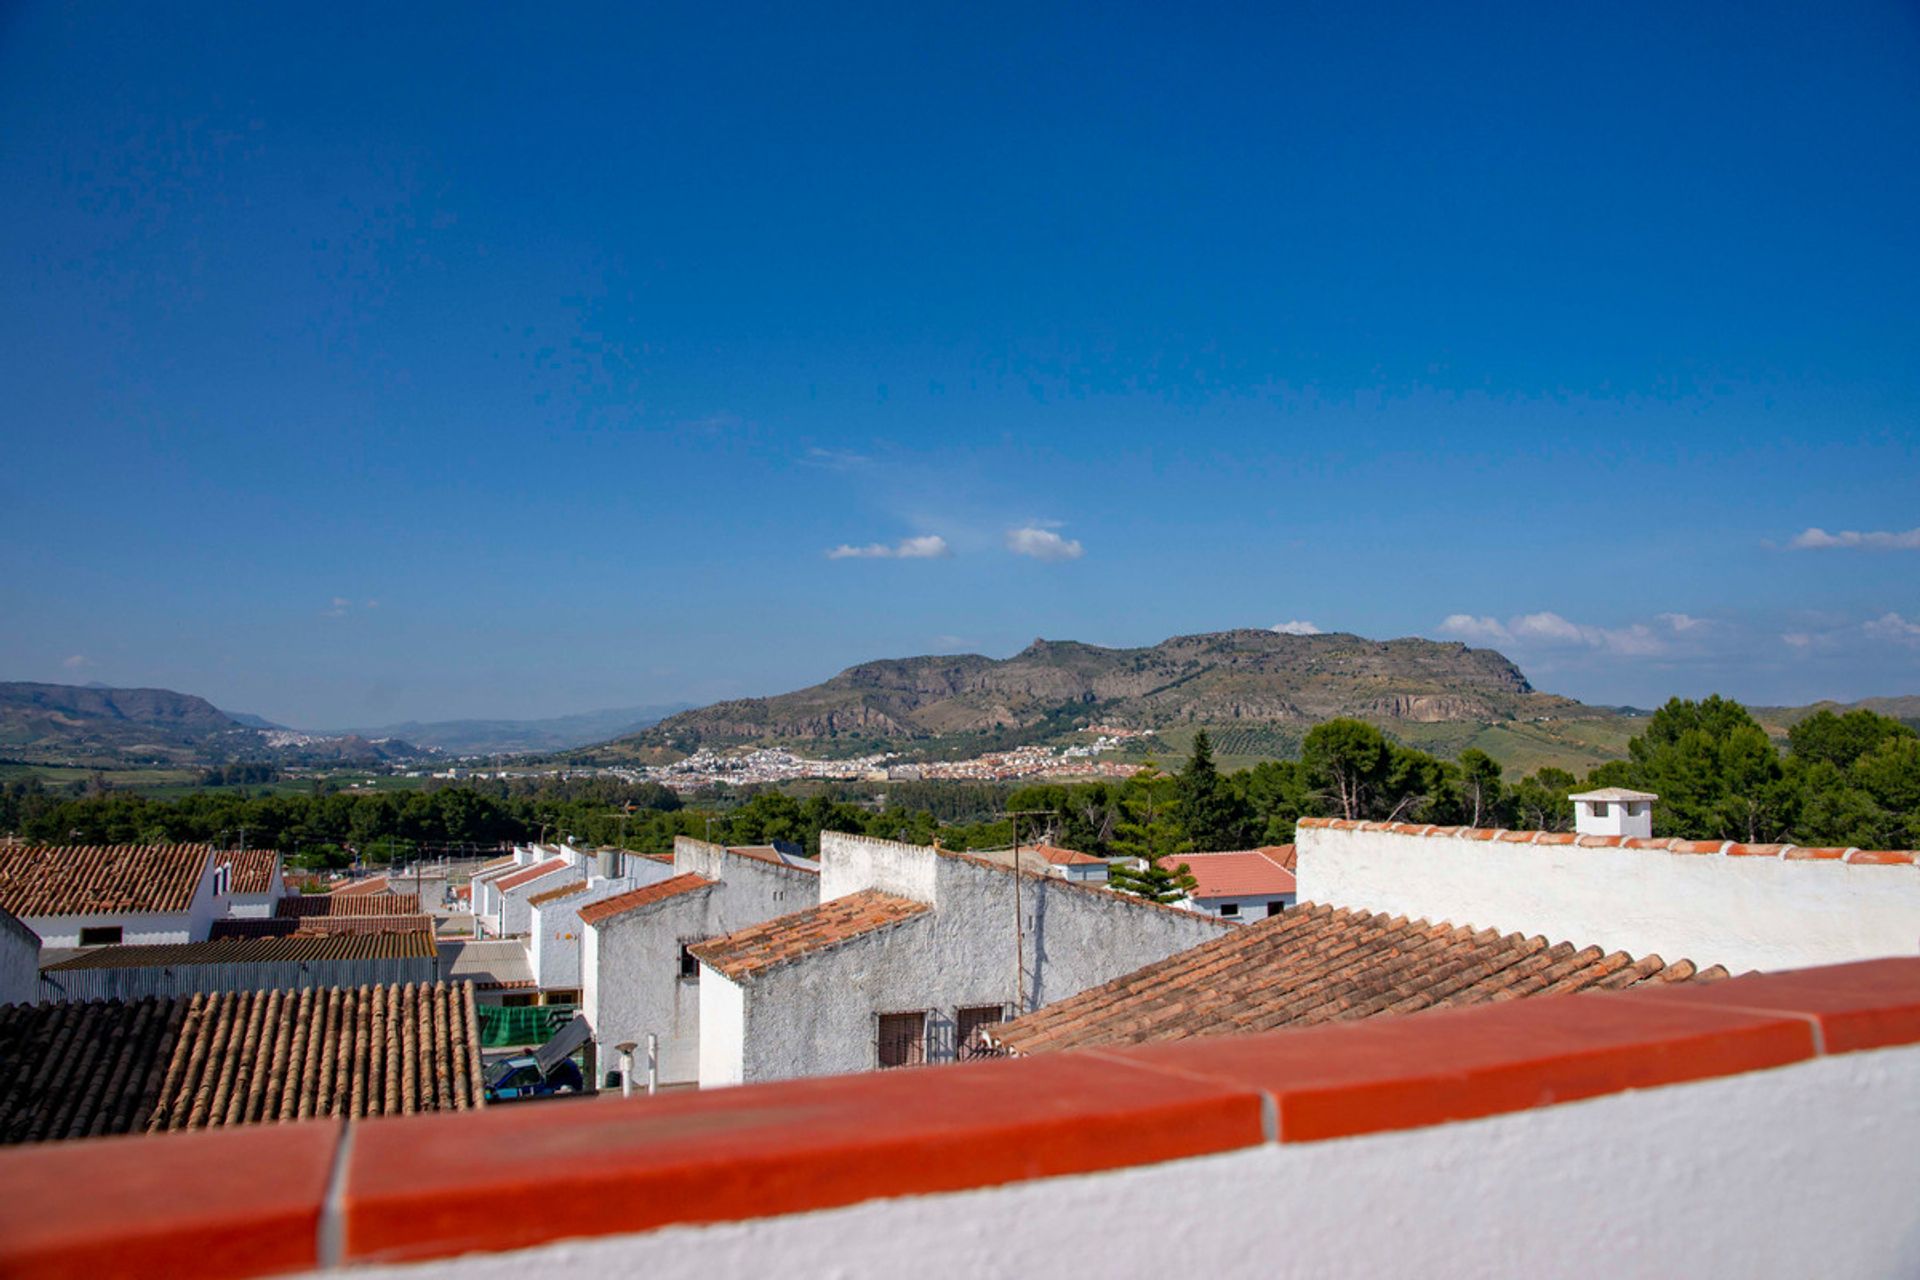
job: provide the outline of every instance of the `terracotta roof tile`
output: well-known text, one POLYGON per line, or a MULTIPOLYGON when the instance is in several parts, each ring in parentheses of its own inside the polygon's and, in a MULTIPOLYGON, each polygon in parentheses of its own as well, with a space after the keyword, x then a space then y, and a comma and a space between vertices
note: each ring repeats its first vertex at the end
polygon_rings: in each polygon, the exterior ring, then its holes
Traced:
POLYGON ((1169 855, 1158 860, 1161 866, 1172 869, 1184 864, 1197 883, 1189 895, 1196 899, 1269 895, 1288 895, 1296 892, 1295 875, 1265 850, 1244 851, 1169 855))
POLYGON ((186 910, 192 901, 213 850, 207 845, 168 845, 60 846, 0 846, 0 905, 19 918, 141 912, 170 913, 186 910))
POLYGON ((481 1070, 471 988, 466 984, 412 985, 233 993, 172 998, 0 1007, 0 1144, 167 1130, 196 1129, 328 1116, 364 1116, 473 1108, 482 1104, 481 1070))
POLYGON ((868 889, 826 902, 816 907, 772 919, 725 936, 694 945, 688 949, 698 960, 735 981, 856 938, 906 921, 931 911, 927 904, 868 889))
POLYGON ((1295 823, 1300 829, 1390 831, 1397 834, 1540 845, 1656 851, 1686 855, 1738 857, 1771 857, 1794 861, 1830 861, 1855 865, 1920 866, 1920 850, 1862 850, 1851 848, 1809 848, 1780 844, 1746 844, 1717 840, 1692 840, 1674 837, 1639 837, 1607 836, 1525 830, 1514 831, 1467 828, 1436 828, 1305 816, 1295 823))
POLYGON ((1725 969, 1699 970, 1688 960, 1666 965, 1659 957, 1634 958, 1532 938, 1305 904, 997 1027, 988 1033, 995 1044, 1022 1053, 1273 1029, 1507 1000, 1532 995, 1725 977, 1725 969))
POLYGON ((706 877, 691 873, 687 873, 590 904, 580 910, 582 924, 595 925, 621 915, 690 892, 710 887, 715 882, 706 877))
POLYGON ((1042 844, 1022 847, 1022 853, 1034 853, 1053 865, 1105 865, 1108 860, 1093 855, 1049 844, 1042 844))
POLYGON ((522 887, 544 877, 570 869, 571 864, 563 858, 547 861, 524 869, 511 875, 503 877, 494 882, 496 889, 503 892, 522 887))
POLYGON ((418 896, 413 894, 385 894, 342 897, 337 894, 320 895, 293 895, 280 899, 276 904, 276 917, 295 918, 341 916, 417 915, 421 912, 418 896))
POLYGON ((264 894, 271 891, 274 871, 281 859, 277 850, 254 849, 216 854, 217 858, 231 868, 230 892, 236 894, 264 894))
POLYGON ((428 958, 437 956, 432 932, 417 929, 406 932, 296 933, 280 937, 231 938, 197 943, 108 946, 89 951, 44 968, 43 972, 144 967, 172 967, 208 964, 251 964, 314 960, 428 958))
POLYGON ((383 875, 354 880, 333 889, 332 893, 337 896, 367 896, 384 894, 391 891, 391 885, 388 877, 383 875))
POLYGON ((589 886, 585 878, 535 895, 528 899, 529 905, 537 906, 585 892, 589 886))

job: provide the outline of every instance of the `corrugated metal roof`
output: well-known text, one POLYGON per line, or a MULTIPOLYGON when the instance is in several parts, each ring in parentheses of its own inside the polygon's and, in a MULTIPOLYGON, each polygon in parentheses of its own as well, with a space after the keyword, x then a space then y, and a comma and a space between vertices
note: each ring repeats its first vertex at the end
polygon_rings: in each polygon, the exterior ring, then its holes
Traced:
POLYGON ((422 929, 405 932, 298 934, 284 937, 234 938, 196 943, 114 946, 97 949, 47 967, 45 972, 216 964, 282 963, 314 960, 428 958, 437 956, 432 934, 422 929))

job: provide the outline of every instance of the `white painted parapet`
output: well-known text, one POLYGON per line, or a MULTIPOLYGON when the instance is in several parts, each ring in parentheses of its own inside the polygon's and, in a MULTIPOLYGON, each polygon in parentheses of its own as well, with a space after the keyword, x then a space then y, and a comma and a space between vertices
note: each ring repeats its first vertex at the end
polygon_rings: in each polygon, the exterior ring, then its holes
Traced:
POLYGON ((1915 853, 1457 828, 1309 818, 1299 822, 1297 871, 1300 901, 1525 934, 1734 970, 1787 968, 1920 953, 1920 872, 1915 853))

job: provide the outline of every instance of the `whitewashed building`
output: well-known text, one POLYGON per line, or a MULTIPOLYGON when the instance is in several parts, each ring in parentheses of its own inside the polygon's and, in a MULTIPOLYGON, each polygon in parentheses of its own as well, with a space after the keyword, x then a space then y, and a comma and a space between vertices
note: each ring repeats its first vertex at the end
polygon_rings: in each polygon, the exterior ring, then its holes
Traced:
POLYGON ((288 894, 281 855, 278 851, 255 849, 215 855, 226 862, 230 877, 226 913, 229 918, 269 918, 275 916, 277 903, 288 894))
POLYGON ((581 911, 597 903, 672 877, 672 865, 637 856, 621 859, 620 874, 572 881, 530 897, 530 921, 526 944, 531 971, 537 986, 547 992, 577 990, 582 986, 582 951, 587 930, 581 919, 581 911))
MULTIPOLYGON (((619 1043, 645 1044, 652 1034, 658 1049, 658 1078, 661 1084, 692 1084, 700 1078, 700 974, 688 951, 692 945, 818 902, 819 872, 816 862, 768 847, 724 847, 682 837, 676 841, 670 878, 582 907, 582 1009, 592 1029, 602 1070, 617 1069, 619 1043)), ((635 1073, 644 1070, 644 1059, 636 1057, 635 1073)))
POLYGON ((1177 854, 1163 857, 1159 863, 1169 870, 1184 866, 1196 882, 1179 905, 1195 911, 1242 923, 1278 914, 1297 901, 1296 879, 1286 864, 1293 851, 1292 846, 1276 846, 1249 850, 1177 854))
POLYGON ((1616 787, 1610 787, 1569 795, 1575 807, 1575 834, 1637 838, 1650 838, 1652 834, 1652 806, 1658 798, 1657 794, 1616 787))
MULTIPOLYGON (((1022 869, 1038 874, 1051 875, 1074 882, 1104 885, 1108 882, 1110 865, 1107 859, 1049 844, 1043 843, 1035 845, 1021 845, 1018 850, 1018 863, 1022 869)), ((1008 866, 1015 865, 1014 849, 974 850, 974 856, 1008 866)))
POLYGON ((45 948, 56 949, 123 944, 168 944, 206 941, 214 921, 226 915, 226 887, 232 877, 207 844, 193 845, 51 846, 0 846, 0 905, 38 935, 45 948))
POLYGON ((690 954, 700 962, 700 1082, 703 1087, 951 1060, 964 1055, 976 1031, 1016 1011, 1038 1008, 1220 935, 1229 925, 1215 918, 965 854, 865 837, 826 833, 822 838, 820 905, 694 946, 690 954))
POLYGON ((498 902, 498 908, 490 923, 492 932, 499 937, 516 937, 526 934, 532 925, 530 898, 567 884, 586 880, 586 873, 564 857, 558 857, 520 870, 492 882, 492 891, 498 902))

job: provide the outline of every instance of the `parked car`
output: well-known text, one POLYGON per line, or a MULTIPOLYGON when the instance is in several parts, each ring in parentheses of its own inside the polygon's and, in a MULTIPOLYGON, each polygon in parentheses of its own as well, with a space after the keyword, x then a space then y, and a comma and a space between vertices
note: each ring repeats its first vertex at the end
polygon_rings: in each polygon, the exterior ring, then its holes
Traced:
POLYGON ((577 1014, 532 1055, 520 1055, 497 1062, 487 1068, 484 1077, 484 1096, 487 1103, 578 1093, 585 1089, 584 1073, 571 1056, 590 1039, 585 1019, 577 1014))
POLYGON ((571 1058, 562 1058, 551 1071, 543 1072, 534 1055, 523 1055, 502 1060, 489 1066, 485 1073, 484 1097, 488 1103, 543 1097, 579 1092, 584 1086, 582 1071, 571 1058))

